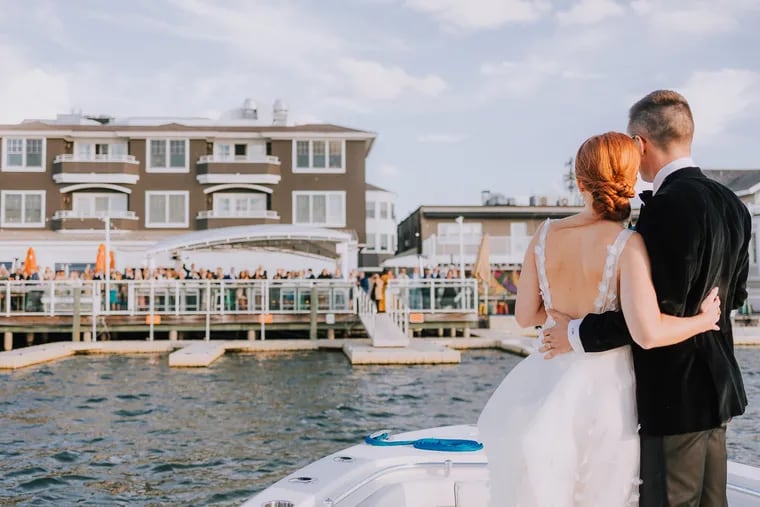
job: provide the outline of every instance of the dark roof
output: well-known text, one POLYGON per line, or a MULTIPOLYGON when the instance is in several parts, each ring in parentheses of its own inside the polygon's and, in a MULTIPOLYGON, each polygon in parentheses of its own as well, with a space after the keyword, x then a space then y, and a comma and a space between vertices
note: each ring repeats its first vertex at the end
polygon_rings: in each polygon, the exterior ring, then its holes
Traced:
POLYGON ((732 170, 715 170, 705 169, 703 171, 706 176, 719 182, 726 186, 734 192, 738 192, 745 191, 760 183, 760 170, 754 169, 732 170))
POLYGON ((366 190, 371 191, 391 192, 389 190, 382 188, 367 182, 366 185, 366 190))

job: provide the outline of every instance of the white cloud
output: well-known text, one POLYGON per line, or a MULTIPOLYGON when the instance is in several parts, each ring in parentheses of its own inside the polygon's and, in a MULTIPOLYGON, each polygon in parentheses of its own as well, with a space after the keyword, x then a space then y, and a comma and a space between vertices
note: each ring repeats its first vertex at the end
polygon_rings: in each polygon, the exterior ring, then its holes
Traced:
POLYGON ((625 13, 625 8, 613 0, 581 0, 568 10, 557 12, 556 15, 559 23, 563 25, 574 25, 593 24, 598 23, 612 17, 619 16, 625 13))
POLYGON ((630 4, 633 10, 648 21, 654 29, 664 34, 689 34, 697 36, 729 32, 738 27, 739 21, 743 13, 760 9, 760 3, 755 0, 672 0, 666 1, 644 0, 635 0, 630 4))
POLYGON ((464 140, 464 136, 458 134, 446 133, 427 133, 429 134, 420 135, 417 139, 419 143, 440 144, 455 144, 459 143, 464 140))
POLYGON ((545 0, 405 0, 405 5, 412 9, 432 15, 446 27, 467 30, 494 29, 509 23, 531 22, 537 20, 547 14, 551 9, 550 3, 545 0))
POLYGON ((533 58, 523 61, 488 62, 481 65, 480 72, 487 79, 481 94, 481 100, 502 97, 518 97, 533 94, 547 81, 556 79, 575 80, 601 79, 606 77, 602 74, 586 71, 548 59, 533 58))
POLYGON ((353 93, 358 97, 373 100, 388 100, 395 99, 405 93, 411 93, 429 96, 435 96, 446 90, 447 86, 446 82, 438 76, 431 74, 419 77, 412 76, 400 67, 392 66, 386 66, 378 62, 348 58, 342 58, 337 65, 349 81, 353 93))
POLYGON ((46 67, 32 63, 24 58, 23 53, 19 48, 0 45, 0 59, 3 63, 0 69, 0 123, 17 123, 24 119, 35 118, 47 118, 57 112, 64 112, 70 109, 71 104, 69 98, 70 82, 65 74, 48 70, 46 67))
POLYGON ((683 86, 678 89, 689 101, 695 120, 695 136, 699 138, 715 136, 729 129, 732 123, 739 119, 760 112, 760 72, 744 69, 724 69, 717 71, 705 71, 695 72, 683 86))

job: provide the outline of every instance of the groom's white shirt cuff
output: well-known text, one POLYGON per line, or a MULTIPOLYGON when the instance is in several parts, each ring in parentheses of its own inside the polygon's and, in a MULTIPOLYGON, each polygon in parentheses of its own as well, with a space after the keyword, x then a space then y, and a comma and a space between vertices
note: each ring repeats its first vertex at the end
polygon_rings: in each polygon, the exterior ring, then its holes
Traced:
POLYGON ((570 321, 568 325, 568 340, 573 350, 580 353, 586 353, 581 343, 579 329, 583 319, 576 319, 570 321))

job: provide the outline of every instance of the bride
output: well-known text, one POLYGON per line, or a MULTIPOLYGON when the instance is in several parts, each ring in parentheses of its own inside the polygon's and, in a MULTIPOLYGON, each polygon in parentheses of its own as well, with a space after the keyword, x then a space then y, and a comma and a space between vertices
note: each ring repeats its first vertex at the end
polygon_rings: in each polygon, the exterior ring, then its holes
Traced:
MULTIPOLYGON (((515 367, 492 395, 477 422, 489 463, 491 507, 601 507, 638 505, 639 447, 635 398, 635 383, 630 346, 593 354, 563 354, 547 362, 537 350, 515 367)), ((621 224, 628 218, 640 156, 634 141, 626 135, 612 132, 590 138, 581 145, 576 158, 576 179, 586 205, 582 212, 572 217, 543 223, 532 240, 524 259, 515 312, 516 321, 523 327, 542 326, 546 329, 554 324, 546 310, 551 308, 576 318, 621 308, 634 340, 645 349, 677 343, 706 330, 715 329, 720 312, 716 288, 708 294, 697 317, 678 318, 660 314, 650 275, 649 261, 643 239, 621 224)))

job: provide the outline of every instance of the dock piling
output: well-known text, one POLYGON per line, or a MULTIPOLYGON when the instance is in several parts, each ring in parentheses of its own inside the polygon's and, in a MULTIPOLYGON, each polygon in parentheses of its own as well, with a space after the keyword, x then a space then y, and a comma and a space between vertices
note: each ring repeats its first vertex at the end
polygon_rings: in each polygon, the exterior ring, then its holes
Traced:
POLYGON ((8 351, 12 350, 13 346, 13 333, 11 332, 6 331, 5 333, 4 331, 4 351, 8 351))
POLYGON ((316 340, 318 336, 317 333, 317 312, 318 308, 317 291, 317 287, 312 285, 310 293, 310 321, 309 336, 311 340, 316 340))

